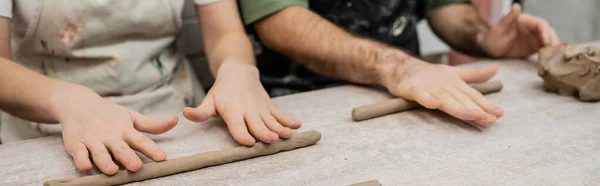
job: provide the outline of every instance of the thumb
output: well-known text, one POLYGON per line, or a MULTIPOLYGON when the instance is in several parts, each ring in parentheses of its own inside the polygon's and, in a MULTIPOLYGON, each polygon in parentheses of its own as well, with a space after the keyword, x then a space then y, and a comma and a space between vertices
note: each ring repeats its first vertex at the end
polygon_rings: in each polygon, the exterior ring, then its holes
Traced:
POLYGON ((498 26, 506 26, 511 25, 517 22, 519 15, 521 15, 521 7, 518 3, 514 3, 511 8, 511 10, 508 14, 501 18, 502 19, 498 22, 498 26))
POLYGON ((496 64, 494 64, 487 67, 479 69, 463 69, 455 67, 454 66, 455 70, 459 76, 461 78, 467 83, 482 83, 487 81, 490 79, 497 73, 498 67, 496 64))
POLYGON ((216 116, 216 109, 214 101, 212 97, 213 96, 206 96, 201 105, 196 108, 187 107, 183 109, 183 116, 189 120, 196 122, 202 122, 210 118, 211 117, 216 116))
POLYGON ((134 124, 134 128, 139 131, 152 134, 160 134, 168 131, 174 127, 177 123, 178 121, 178 117, 176 116, 172 116, 171 118, 167 119, 154 119, 134 111, 130 110, 129 111, 129 112, 132 118, 134 124))

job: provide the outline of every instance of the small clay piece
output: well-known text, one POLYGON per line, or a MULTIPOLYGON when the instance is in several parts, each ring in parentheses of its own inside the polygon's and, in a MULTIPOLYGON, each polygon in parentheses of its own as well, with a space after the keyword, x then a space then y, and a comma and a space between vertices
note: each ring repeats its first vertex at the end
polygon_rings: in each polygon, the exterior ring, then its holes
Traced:
POLYGON ((115 175, 109 176, 104 174, 100 174, 76 178, 47 181, 43 184, 46 186, 97 185, 115 185, 155 178, 174 174, 198 169, 252 158, 262 156, 274 154, 283 151, 287 151, 312 145, 318 142, 321 138, 321 134, 315 130, 292 135, 289 139, 283 139, 271 144, 257 143, 251 147, 242 146, 223 150, 201 153, 197 155, 173 159, 160 162, 153 162, 145 164, 138 172, 130 172, 126 170, 120 170, 115 175))
POLYGON ((377 180, 370 180, 370 181, 359 183, 353 184, 349 186, 382 186, 380 182, 377 180))
POLYGON ((600 100, 600 50, 597 46, 578 47, 563 43, 562 45, 546 47, 539 51, 539 62, 538 75, 543 78, 545 91, 556 92, 561 95, 570 96, 576 96, 583 101, 591 101, 600 100))
MULTIPOLYGON (((402 98, 397 98, 366 105, 365 105, 352 109, 352 117, 354 121, 360 121, 382 116, 390 114, 404 111, 420 107, 420 105, 413 101, 409 101, 402 98)), ((472 87, 481 93, 486 94, 496 92, 502 90, 502 83, 498 81, 491 81, 485 83, 472 85, 472 87)))

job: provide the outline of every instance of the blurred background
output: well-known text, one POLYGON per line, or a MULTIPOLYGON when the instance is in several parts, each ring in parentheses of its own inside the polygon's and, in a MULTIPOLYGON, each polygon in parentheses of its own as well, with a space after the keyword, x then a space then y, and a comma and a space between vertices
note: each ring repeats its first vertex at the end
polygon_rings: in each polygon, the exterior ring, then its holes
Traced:
MULTIPOLYGON (((596 0, 571 0, 567 1, 561 0, 471 0, 478 8, 480 14, 492 25, 498 22, 501 17, 509 12, 512 3, 520 3, 523 9, 522 11, 526 13, 544 18, 554 27, 560 37, 561 41, 574 44, 600 40, 600 12, 596 11, 600 9, 600 1, 596 0)), ((421 42, 421 50, 426 59, 433 61, 455 65, 472 62, 478 60, 451 50, 433 34, 425 21, 422 21, 418 26, 419 32, 419 38, 421 42)))
MULTIPOLYGON (((572 43, 574 44, 600 40, 600 11, 600 0, 471 0, 478 8, 479 12, 489 23, 494 24, 505 14, 509 12, 511 4, 514 2, 520 3, 523 8, 523 12, 545 18, 555 28, 563 42, 572 43)), ((206 60, 203 53, 200 29, 197 23, 195 12, 193 7, 192 0, 187 0, 184 12, 184 27, 179 40, 179 45, 181 49, 187 56, 194 66, 201 81, 204 87, 209 87, 212 85, 213 79, 207 67, 206 60)), ((426 59, 435 62, 456 65, 470 62, 478 60, 451 50, 432 33, 425 20, 418 24, 419 36, 421 44, 421 50, 426 59)))

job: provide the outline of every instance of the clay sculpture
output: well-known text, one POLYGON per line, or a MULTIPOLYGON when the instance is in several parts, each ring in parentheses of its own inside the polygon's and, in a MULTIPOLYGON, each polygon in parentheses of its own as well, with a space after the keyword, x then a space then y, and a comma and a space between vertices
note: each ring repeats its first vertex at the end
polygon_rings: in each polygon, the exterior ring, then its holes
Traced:
POLYGON ((575 96, 583 101, 589 101, 600 100, 600 49, 595 46, 577 47, 573 45, 563 43, 562 45, 546 47, 539 51, 539 62, 538 75, 543 78, 545 91, 556 92, 561 95, 570 96, 575 96))

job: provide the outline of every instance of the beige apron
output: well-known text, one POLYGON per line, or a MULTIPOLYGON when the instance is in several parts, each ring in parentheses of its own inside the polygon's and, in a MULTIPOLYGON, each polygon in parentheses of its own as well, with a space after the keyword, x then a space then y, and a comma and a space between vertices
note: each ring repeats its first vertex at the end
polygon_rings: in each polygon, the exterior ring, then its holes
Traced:
MULTIPOLYGON (((22 65, 55 79, 81 84, 94 90, 102 96, 116 103, 153 117, 161 117, 180 113, 183 107, 198 105, 203 97, 204 92, 184 56, 176 50, 175 41, 182 25, 181 16, 184 0, 41 0, 38 9, 29 24, 23 40, 18 42, 14 59, 22 65)), ((22 120, 3 112, 0 139, 3 143, 51 135, 60 134, 60 125, 34 123, 22 120)), ((15 7, 21 2, 30 0, 15 0, 15 7)))

